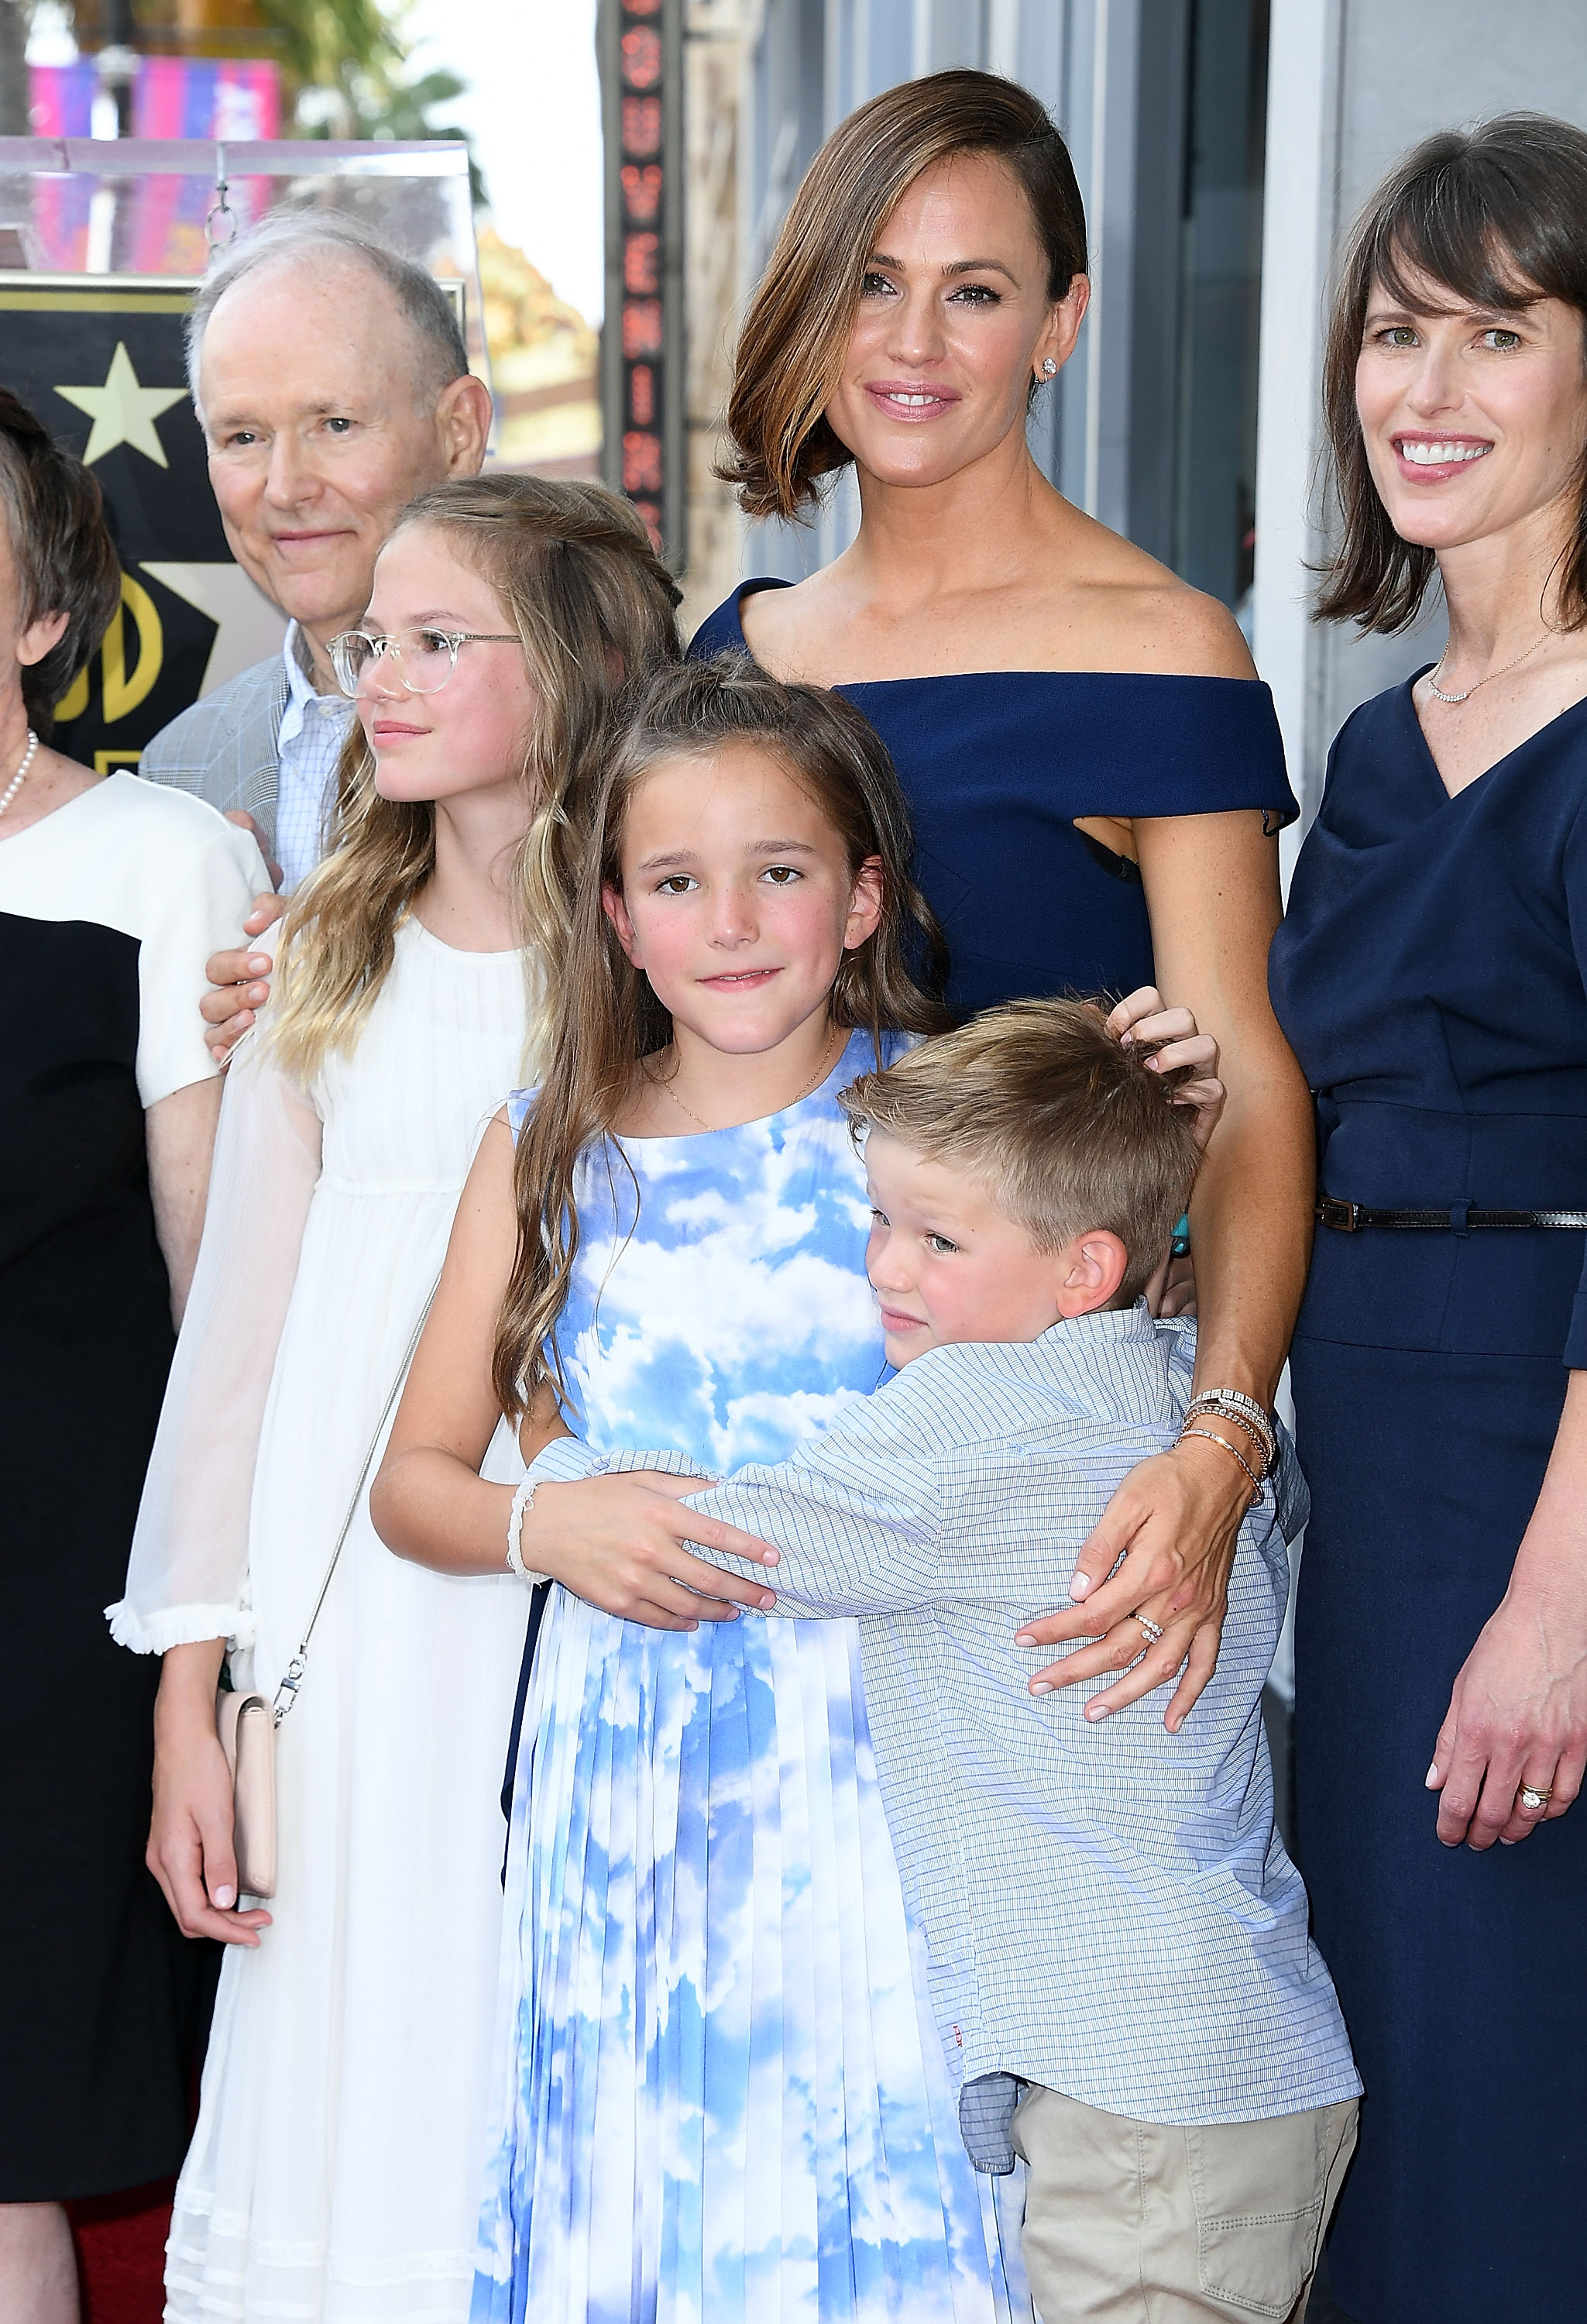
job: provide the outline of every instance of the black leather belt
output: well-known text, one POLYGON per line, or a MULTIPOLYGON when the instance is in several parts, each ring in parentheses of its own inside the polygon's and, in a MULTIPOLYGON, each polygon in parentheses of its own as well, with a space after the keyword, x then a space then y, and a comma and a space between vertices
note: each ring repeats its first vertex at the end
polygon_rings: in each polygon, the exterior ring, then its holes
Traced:
POLYGON ((1407 1230, 1456 1231, 1481 1228, 1587 1230, 1587 1210, 1501 1210, 1461 1206, 1456 1210, 1377 1208, 1322 1194, 1317 1201, 1315 1218, 1319 1224, 1347 1233, 1371 1226, 1407 1230))

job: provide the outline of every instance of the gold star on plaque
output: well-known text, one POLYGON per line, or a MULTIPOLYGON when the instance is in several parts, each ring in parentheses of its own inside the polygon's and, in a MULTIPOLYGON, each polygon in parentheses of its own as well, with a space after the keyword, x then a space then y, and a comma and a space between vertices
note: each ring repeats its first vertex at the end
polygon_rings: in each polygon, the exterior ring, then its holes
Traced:
POLYGON ((163 468, 169 465, 153 422, 157 416, 183 399, 184 389, 144 388, 140 384, 124 343, 118 342, 103 386, 56 386, 55 392, 91 416, 94 423, 83 457, 90 466, 120 444, 127 444, 163 468))

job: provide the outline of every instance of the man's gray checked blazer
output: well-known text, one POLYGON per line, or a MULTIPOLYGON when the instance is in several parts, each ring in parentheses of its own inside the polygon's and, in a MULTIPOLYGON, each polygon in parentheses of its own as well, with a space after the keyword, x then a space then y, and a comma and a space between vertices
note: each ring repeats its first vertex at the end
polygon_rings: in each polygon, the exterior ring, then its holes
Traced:
POLYGON ((239 809, 252 815, 263 835, 266 853, 273 853, 279 768, 279 733, 290 695, 282 654, 276 652, 198 701, 162 729, 144 749, 138 770, 143 776, 196 794, 221 811, 239 809))

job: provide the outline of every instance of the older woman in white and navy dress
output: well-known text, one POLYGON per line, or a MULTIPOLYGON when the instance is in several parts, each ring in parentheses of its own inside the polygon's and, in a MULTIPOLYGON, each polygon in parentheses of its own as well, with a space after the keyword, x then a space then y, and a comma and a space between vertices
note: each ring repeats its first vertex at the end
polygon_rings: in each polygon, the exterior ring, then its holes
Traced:
POLYGON ((95 650, 118 604, 119 575, 94 477, 0 388, 0 1411, 5 1415, 5 1483, 0 1500, 0 1629, 8 1655, 0 1705, 0 1789, 5 1799, 5 1880, 0 1881, 0 2314, 68 2324, 78 2311, 77 2272, 62 2201, 137 2186, 176 2170, 188 2137, 190 2061, 206 2003, 203 1950, 179 1935, 146 1867, 155 1673, 113 1645, 101 1609, 120 1592, 143 1478, 198 1245, 221 1085, 198 1011, 209 954, 235 941, 264 869, 254 842, 203 803, 122 772, 102 777, 50 748, 51 713, 95 650))

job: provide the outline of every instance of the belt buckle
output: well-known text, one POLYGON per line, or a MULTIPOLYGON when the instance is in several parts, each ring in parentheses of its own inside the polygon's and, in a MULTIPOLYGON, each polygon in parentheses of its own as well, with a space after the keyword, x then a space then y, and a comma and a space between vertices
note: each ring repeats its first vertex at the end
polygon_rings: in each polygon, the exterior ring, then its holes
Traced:
POLYGON ((1360 1205, 1355 1203, 1323 1194, 1318 1199, 1317 1214, 1320 1223, 1329 1228, 1346 1232, 1358 1231, 1360 1205))

